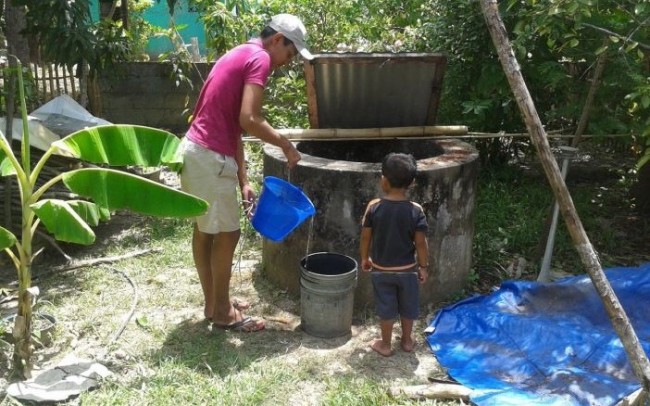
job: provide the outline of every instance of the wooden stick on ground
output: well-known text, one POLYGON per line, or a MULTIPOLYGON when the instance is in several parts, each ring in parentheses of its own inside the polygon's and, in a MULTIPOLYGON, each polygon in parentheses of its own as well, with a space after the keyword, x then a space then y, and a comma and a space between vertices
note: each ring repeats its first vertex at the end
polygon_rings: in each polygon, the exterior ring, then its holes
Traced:
POLYGON ((397 387, 397 386, 390 388, 389 392, 392 397, 400 397, 404 396, 413 399, 420 399, 424 398, 431 399, 459 399, 467 401, 472 391, 472 390, 464 386, 457 384, 435 383, 429 383, 431 384, 413 385, 414 386, 397 387))
POLYGON ((650 363, 630 322, 602 269, 598 256, 588 238, 559 169, 558 165, 553 156, 542 124, 525 83, 501 18, 496 0, 481 0, 481 8, 505 73, 509 82, 542 165, 559 206, 571 238, 583 264, 597 292, 602 300, 607 313, 624 347, 636 377, 640 382, 646 395, 650 389, 650 363))

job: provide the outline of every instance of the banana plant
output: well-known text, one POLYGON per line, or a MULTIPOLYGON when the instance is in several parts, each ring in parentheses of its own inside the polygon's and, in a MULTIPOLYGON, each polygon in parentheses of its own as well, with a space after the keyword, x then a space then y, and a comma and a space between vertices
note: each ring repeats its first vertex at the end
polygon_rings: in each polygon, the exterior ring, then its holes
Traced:
POLYGON ((20 194, 22 225, 19 236, 0 226, 0 252, 5 251, 11 259, 17 271, 19 290, 19 307, 13 331, 14 341, 13 366, 26 378, 30 378, 32 367, 32 299, 37 289, 31 286, 31 269, 33 257, 32 242, 38 226, 42 225, 56 240, 87 245, 96 241, 92 227, 109 218, 113 210, 126 209, 145 215, 169 217, 193 217, 205 212, 209 204, 200 198, 136 175, 110 168, 110 166, 125 166, 156 167, 164 165, 177 172, 183 163, 178 148, 180 141, 174 134, 155 128, 131 125, 111 125, 88 128, 73 133, 53 143, 33 167, 30 161, 30 145, 21 66, 18 62, 18 84, 23 126, 23 132, 20 159, 16 157, 4 134, 0 133, 0 175, 15 176, 20 194), (48 160, 56 153, 94 164, 60 173, 37 187, 37 180, 48 160), (81 199, 75 200, 49 199, 45 194, 51 187, 60 182, 81 199))

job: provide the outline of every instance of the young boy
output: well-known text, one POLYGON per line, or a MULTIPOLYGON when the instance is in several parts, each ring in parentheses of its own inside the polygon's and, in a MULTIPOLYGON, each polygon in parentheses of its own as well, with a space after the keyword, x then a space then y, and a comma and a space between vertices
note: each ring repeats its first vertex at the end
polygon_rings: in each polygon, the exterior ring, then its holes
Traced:
POLYGON ((362 271, 371 272, 377 316, 380 320, 381 338, 371 342, 371 349, 386 357, 393 355, 391 343, 394 322, 399 314, 402 329, 401 348, 406 352, 412 352, 414 345, 412 334, 413 325, 419 314, 419 284, 427 281, 428 255, 428 248, 426 236, 428 226, 425 215, 421 206, 407 198, 407 191, 415 178, 417 164, 413 156, 400 153, 389 153, 382 162, 382 175, 380 183, 384 196, 370 201, 363 216, 360 249, 362 271))

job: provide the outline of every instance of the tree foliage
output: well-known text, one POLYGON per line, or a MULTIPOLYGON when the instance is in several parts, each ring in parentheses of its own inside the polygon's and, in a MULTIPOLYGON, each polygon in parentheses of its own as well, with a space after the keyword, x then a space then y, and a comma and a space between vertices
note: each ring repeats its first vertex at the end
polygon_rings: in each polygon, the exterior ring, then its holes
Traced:
MULTIPOLYGON (((473 0, 442 1, 438 0, 296 0, 289 2, 277 0, 188 0, 188 4, 199 9, 206 28, 211 59, 258 33, 272 15, 283 12, 294 13, 302 18, 310 34, 309 44, 313 52, 441 52, 447 55, 448 61, 439 113, 439 123, 464 124, 474 131, 522 131, 524 127, 492 45, 477 2, 473 0)), ((512 32, 512 41, 526 81, 547 130, 573 131, 582 112, 592 80, 596 59, 605 53, 607 63, 592 111, 587 134, 632 133, 643 149, 650 138, 650 64, 648 55, 650 51, 650 2, 633 0, 569 0, 542 2, 535 0, 510 0, 499 5, 507 29, 512 32)), ((83 57, 98 69, 108 70, 111 64, 128 58, 129 49, 128 36, 120 27, 91 25, 88 15, 88 0, 13 0, 27 6, 31 30, 45 43, 52 58, 71 65, 83 57)), ((287 88, 304 89, 302 65, 295 63, 274 76, 270 88, 269 117, 285 126, 304 126, 305 92, 285 92, 287 88)), ((172 16, 181 3, 177 0, 165 0, 172 16)), ((639 162, 650 160, 650 155, 639 162)))
MULTIPOLYGON (((497 132, 524 132, 524 126, 489 37, 478 3, 472 0, 445 1, 435 0, 411 0, 400 2, 388 0, 297 0, 290 2, 274 0, 226 0, 218 2, 207 0, 189 0, 201 9, 214 57, 252 36, 256 35, 272 15, 286 11, 300 16, 308 27, 311 52, 443 52, 448 59, 438 121, 447 124, 464 124, 474 131, 497 132)), ((624 1, 571 0, 547 2, 531 0, 513 0, 501 4, 503 18, 508 30, 512 31, 513 44, 526 81, 547 130, 573 132, 581 115, 592 80, 596 59, 603 53, 607 53, 607 64, 592 111, 587 132, 591 134, 631 133, 638 139, 649 138, 648 50, 642 45, 649 43, 650 2, 624 1)), ((268 104, 272 118, 286 125, 304 126, 305 119, 297 116, 295 106, 305 106, 304 92, 296 92, 290 97, 283 89, 304 87, 301 65, 296 63, 273 78, 269 92, 272 103, 268 104)), ((483 155, 499 160, 508 158, 508 148, 498 139, 483 145, 483 155)))
POLYGON ((125 32, 117 22, 104 20, 97 22, 92 21, 90 13, 90 0, 70 0, 66 1, 52 0, 12 0, 15 5, 25 7, 27 24, 24 35, 28 36, 37 47, 41 57, 46 61, 56 64, 72 67, 86 61, 92 71, 109 70, 122 61, 127 60, 131 51, 130 42, 125 32))

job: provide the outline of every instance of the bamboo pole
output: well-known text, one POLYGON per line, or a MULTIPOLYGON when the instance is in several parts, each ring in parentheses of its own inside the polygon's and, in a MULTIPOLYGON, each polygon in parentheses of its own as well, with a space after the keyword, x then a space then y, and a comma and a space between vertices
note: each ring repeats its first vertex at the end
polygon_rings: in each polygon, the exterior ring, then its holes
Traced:
POLYGON ((529 132, 533 143, 560 208, 568 230, 580 258, 597 292, 602 300, 609 318, 624 347, 636 377, 640 382, 645 393, 642 397, 647 400, 647 395, 650 388, 650 363, 624 310, 607 279, 602 269, 598 256, 588 238, 559 169, 558 165, 551 152, 544 129, 522 75, 499 12, 497 0, 482 0, 480 3, 485 20, 503 68, 529 132))
MULTIPOLYGON (((462 139, 471 140, 476 139, 509 138, 528 138, 531 136, 527 133, 507 133, 503 132, 497 133, 468 132, 465 134, 456 134, 448 133, 433 135, 435 134, 405 134, 392 136, 387 136, 385 131, 383 136, 376 136, 372 134, 368 134, 361 136, 340 132, 335 136, 327 132, 328 129, 310 129, 306 130, 294 129, 278 129, 277 131, 286 138, 291 141, 344 141, 367 140, 396 139, 462 139), (348 134, 343 137, 342 134, 348 134)), ((582 135, 582 139, 593 138, 608 138, 631 137, 631 134, 614 134, 592 135, 582 135)), ((572 134, 553 134, 549 133, 545 136, 550 139, 572 139, 576 136, 572 134)), ((241 139, 246 142, 260 142, 258 138, 251 136, 246 136, 241 139)))
POLYGON ((467 134, 467 126, 413 126, 411 127, 388 127, 378 128, 344 129, 337 128, 327 129, 279 129, 278 132, 283 136, 291 140, 308 140, 331 139, 347 139, 354 138, 358 139, 375 138, 375 139, 401 137, 410 137, 444 135, 460 135, 467 134))

